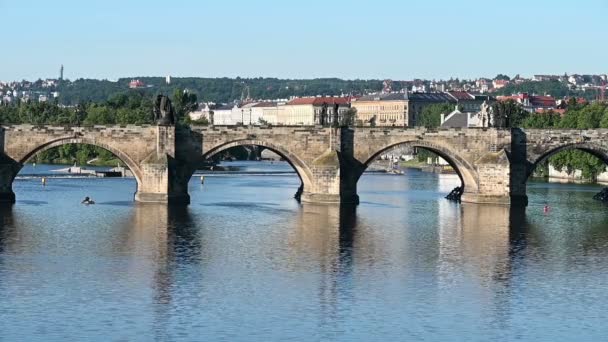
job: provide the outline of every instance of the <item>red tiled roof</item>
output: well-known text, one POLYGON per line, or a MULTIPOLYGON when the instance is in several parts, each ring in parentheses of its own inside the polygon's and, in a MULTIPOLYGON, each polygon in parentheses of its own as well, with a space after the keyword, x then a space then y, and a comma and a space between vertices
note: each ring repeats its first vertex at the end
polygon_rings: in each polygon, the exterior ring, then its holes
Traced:
POLYGON ((350 102, 350 98, 338 97, 308 97, 304 98, 297 98, 292 100, 287 103, 287 105, 309 105, 320 106, 324 104, 322 103, 327 103, 327 105, 335 105, 336 103, 339 105, 345 105, 350 102))
POLYGON ((551 107, 556 105, 556 99, 551 96, 531 96, 530 99, 530 103, 533 105, 538 105, 551 107))

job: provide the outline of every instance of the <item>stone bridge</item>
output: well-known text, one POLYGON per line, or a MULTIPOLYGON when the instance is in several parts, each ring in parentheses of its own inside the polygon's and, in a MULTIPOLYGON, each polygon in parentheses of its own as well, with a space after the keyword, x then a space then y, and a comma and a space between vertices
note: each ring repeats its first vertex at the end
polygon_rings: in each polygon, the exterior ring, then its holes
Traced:
POLYGON ((38 152, 65 144, 88 144, 101 147, 113 153, 131 169, 137 181, 136 201, 147 202, 189 203, 188 182, 202 161, 230 147, 256 145, 272 150, 283 157, 296 171, 302 182, 299 192, 302 201, 324 203, 358 203, 357 182, 364 171, 378 156, 395 147, 405 145, 429 150, 443 157, 456 170, 464 187, 463 202, 479 203, 527 204, 526 182, 536 166, 551 155, 565 149, 579 149, 587 151, 608 162, 608 130, 439 129, 435 130, 420 128, 355 128, 291 127, 195 126, 188 128, 150 125, 138 126, 111 126, 69 127, 17 125, 0 127, 0 199, 5 202, 14 202, 15 196, 12 190, 12 182, 25 163, 38 152))

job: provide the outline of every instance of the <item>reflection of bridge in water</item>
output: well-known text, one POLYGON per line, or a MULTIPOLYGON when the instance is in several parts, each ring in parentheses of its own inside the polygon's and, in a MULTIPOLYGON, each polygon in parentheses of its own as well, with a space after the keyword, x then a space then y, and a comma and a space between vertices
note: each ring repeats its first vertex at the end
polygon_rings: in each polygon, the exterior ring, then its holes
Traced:
MULTIPOLYGON (((551 242, 541 238, 542 230, 527 223, 521 210, 504 206, 467 204, 456 206, 443 202, 446 206, 437 208, 445 218, 454 215, 458 220, 426 226, 426 234, 411 234, 416 227, 396 227, 370 222, 353 206, 305 204, 293 214, 297 217, 284 225, 277 224, 261 233, 242 236, 245 232, 218 233, 214 221, 199 217, 186 207, 151 204, 136 204, 122 219, 112 232, 101 233, 96 238, 113 239, 110 243, 98 240, 91 255, 122 260, 113 264, 109 282, 119 280, 124 291, 134 288, 150 289, 139 294, 142 304, 149 303, 152 308, 156 334, 164 334, 176 307, 191 309, 193 315, 218 302, 233 303, 254 292, 259 299, 261 293, 284 288, 278 297, 292 295, 297 302, 297 292, 319 308, 318 324, 330 326, 348 314, 348 305, 368 300, 369 288, 381 286, 386 297, 375 297, 371 300, 385 304, 384 310, 416 311, 421 308, 408 307, 406 298, 425 295, 435 308, 451 308, 461 299, 452 297, 461 292, 449 290, 465 283, 468 297, 477 300, 466 305, 495 308, 487 313, 496 324, 509 324, 508 319, 514 315, 511 300, 518 287, 516 276, 526 264, 522 259, 536 257, 526 253, 527 244, 550 248, 552 243, 559 243, 578 248, 592 242, 598 245, 606 244, 608 236, 589 229, 567 239, 551 242), (391 272, 389 283, 385 272, 391 272), (226 290, 216 284, 226 284, 226 290)), ((13 207, 0 208, 0 254, 19 253, 33 255, 42 247, 56 243, 39 232, 28 231, 27 216, 13 207)), ((0 284, 13 282, 24 274, 6 273, 0 284)), ((564 257, 564 267, 577 265, 577 260, 564 257)), ((0 266, 9 259, 0 258, 0 266)), ((35 272, 26 268, 22 273, 35 272)))
POLYGON ((294 168, 302 182, 301 195, 302 202, 325 203, 358 203, 357 182, 368 166, 382 153, 397 146, 406 146, 427 149, 441 156, 456 170, 464 187, 462 202, 506 204, 527 204, 526 182, 536 166, 554 153, 567 149, 581 149, 608 161, 608 130, 544 130, 458 129, 442 130, 391 128, 370 128, 276 127, 223 127, 211 126, 184 128, 169 126, 119 126, 63 127, 20 125, 2 127, 0 131, 0 200, 13 203, 15 199, 11 184, 22 166, 38 152, 66 144, 89 144, 103 148, 113 153, 127 165, 137 181, 136 201, 189 203, 188 182, 194 172, 203 161, 228 148, 249 145, 262 146, 280 155, 294 168))

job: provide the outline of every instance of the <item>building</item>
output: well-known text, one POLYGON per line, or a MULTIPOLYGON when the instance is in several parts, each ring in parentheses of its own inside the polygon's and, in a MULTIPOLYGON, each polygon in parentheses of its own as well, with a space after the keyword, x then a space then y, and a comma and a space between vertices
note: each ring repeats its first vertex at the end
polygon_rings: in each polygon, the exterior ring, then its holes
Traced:
POLYGON ((456 104, 457 100, 448 93, 410 93, 408 96, 408 113, 407 117, 408 119, 407 126, 416 126, 418 119, 422 113, 425 108, 430 105, 446 103, 447 104, 456 104))
POLYGON ((492 83, 494 89, 499 89, 503 88, 509 84, 511 82, 508 80, 496 79, 498 80, 493 80, 492 83))
POLYGON ((497 100, 493 97, 488 95, 472 94, 467 92, 461 91, 451 91, 446 93, 454 98, 456 102, 459 106, 460 111, 465 112, 473 112, 478 113, 481 109, 481 105, 485 102, 489 104, 493 103, 497 100))
POLYGON ((277 115, 277 124, 290 125, 312 125, 319 124, 321 125, 332 124, 335 118, 340 121, 345 113, 350 109, 350 98, 342 97, 306 97, 302 98, 297 98, 287 102, 284 106, 280 106, 277 115))
POLYGON ((406 126, 408 121, 408 93, 390 93, 388 94, 374 94, 364 96, 352 102, 351 106, 356 110, 355 125, 369 125, 374 124, 377 126, 406 126))
POLYGON ((233 104, 223 105, 211 111, 213 113, 208 116, 212 118, 212 124, 217 125, 273 125, 280 124, 278 117, 278 112, 280 107, 278 102, 265 101, 263 102, 251 102, 239 104, 233 104))
POLYGON ((540 82, 547 81, 560 81, 562 80, 562 76, 558 75, 534 75, 532 79, 534 81, 540 82))
POLYGON ((279 106, 277 102, 259 102, 251 107, 253 124, 256 125, 276 125, 278 121, 277 119, 278 111, 279 106))
POLYGON ((555 98, 551 96, 547 95, 540 96, 536 95, 530 95, 527 93, 521 93, 508 96, 498 96, 497 99, 499 101, 507 101, 511 100, 516 102, 522 105, 524 109, 530 112, 544 111, 546 110, 555 109, 557 106, 557 102, 555 98))
POLYGON ((448 114, 441 114, 441 128, 461 128, 482 127, 482 124, 480 120, 480 117, 477 112, 461 112, 458 105, 456 105, 454 111, 448 114))
POLYGON ((253 123, 253 122, 257 122, 257 119, 254 119, 252 115, 253 113, 252 107, 257 103, 254 102, 250 102, 246 103, 242 103, 232 108, 231 116, 231 120, 232 124, 236 124, 249 125, 253 123))
POLYGON ((129 84, 129 88, 133 89, 145 87, 145 84, 141 81, 138 79, 133 79, 135 80, 131 80, 129 84))
POLYGON ((211 123, 212 119, 211 118, 211 103, 200 103, 195 111, 189 112, 188 115, 192 121, 197 121, 205 119, 209 122, 211 123))
POLYGON ((238 106, 234 104, 225 104, 227 105, 222 105, 217 108, 213 110, 213 125, 234 125, 237 123, 232 121, 232 113, 233 109, 238 108, 238 106))

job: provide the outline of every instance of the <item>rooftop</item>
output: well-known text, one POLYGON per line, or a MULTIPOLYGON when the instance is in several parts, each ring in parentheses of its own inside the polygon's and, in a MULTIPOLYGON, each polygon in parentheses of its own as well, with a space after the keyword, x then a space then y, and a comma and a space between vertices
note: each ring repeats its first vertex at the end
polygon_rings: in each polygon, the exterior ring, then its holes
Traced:
POLYGON ((287 105, 307 105, 320 106, 325 103, 328 105, 334 105, 336 104, 341 105, 345 105, 350 102, 350 98, 340 97, 307 97, 303 98, 297 98, 292 100, 287 103, 287 105))
POLYGON ((445 102, 457 102, 453 97, 446 93, 412 93, 408 96, 410 101, 421 102, 438 102, 436 103, 445 102))
POLYGON ((407 100, 408 98, 408 94, 406 93, 389 93, 387 94, 373 94, 360 97, 357 101, 388 101, 407 100))

